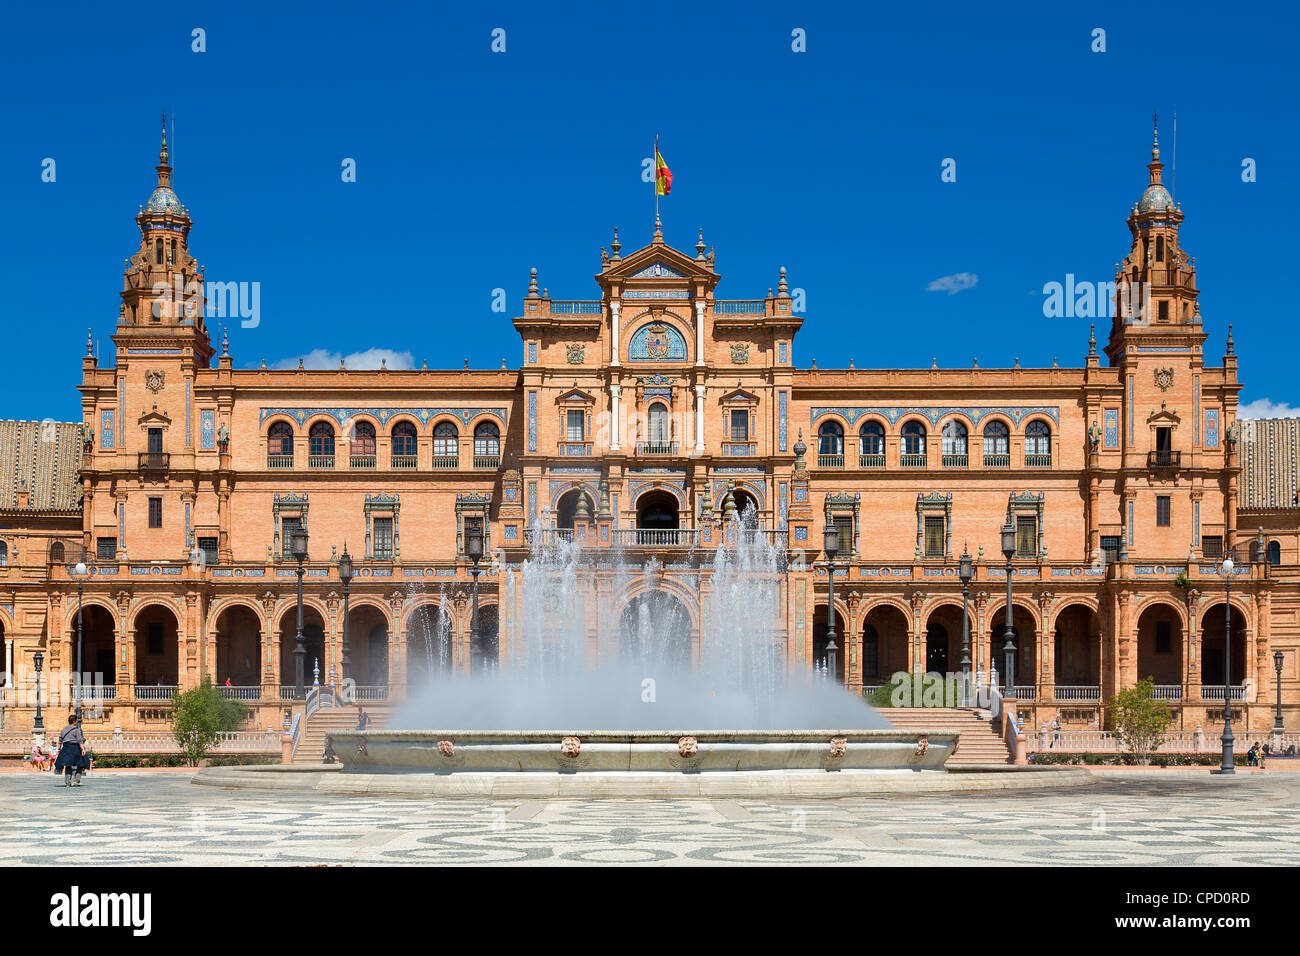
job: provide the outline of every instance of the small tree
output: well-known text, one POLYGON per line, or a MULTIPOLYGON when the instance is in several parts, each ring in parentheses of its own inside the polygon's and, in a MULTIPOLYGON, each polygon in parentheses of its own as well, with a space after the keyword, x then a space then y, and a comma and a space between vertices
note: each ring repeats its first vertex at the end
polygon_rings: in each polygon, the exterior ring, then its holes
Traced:
POLYGON ((174 695, 171 722, 173 736, 181 749, 184 758, 190 766, 197 766, 216 742, 220 733, 235 729, 244 716, 245 707, 236 700, 225 699, 206 674, 197 688, 174 695))
POLYGON ((1154 697, 1154 680, 1149 677, 1142 680, 1133 688, 1121 691, 1111 699, 1111 727, 1141 766, 1150 764, 1150 753, 1158 748, 1165 732, 1173 718, 1164 702, 1154 697))

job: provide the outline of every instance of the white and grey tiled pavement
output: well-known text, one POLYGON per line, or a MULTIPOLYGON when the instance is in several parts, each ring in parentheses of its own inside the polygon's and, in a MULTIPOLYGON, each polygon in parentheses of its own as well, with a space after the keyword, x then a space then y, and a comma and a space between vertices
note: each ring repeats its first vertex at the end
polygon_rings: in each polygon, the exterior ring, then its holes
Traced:
POLYGON ((1226 779, 1199 773, 1102 773, 1092 786, 1032 791, 908 794, 814 800, 750 799, 437 800, 218 789, 191 785, 188 772, 102 771, 90 775, 82 788, 57 787, 50 774, 0 773, 0 855, 8 865, 419 865, 442 864, 569 865, 614 864, 718 865, 880 864, 891 865, 1300 865, 1300 773, 1255 774, 1226 779))

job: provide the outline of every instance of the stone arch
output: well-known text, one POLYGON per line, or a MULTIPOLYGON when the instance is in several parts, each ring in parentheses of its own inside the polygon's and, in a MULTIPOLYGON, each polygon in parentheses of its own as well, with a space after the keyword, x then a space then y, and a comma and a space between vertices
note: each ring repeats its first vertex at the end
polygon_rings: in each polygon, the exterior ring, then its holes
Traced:
POLYGON ((427 423, 421 422, 418 417, 408 412, 399 412, 389 417, 379 430, 379 434, 391 436, 393 428, 399 424, 406 423, 414 426, 417 436, 426 432, 427 423))
MULTIPOLYGON (((1199 678, 1203 686, 1221 687, 1224 682, 1224 665, 1225 601, 1221 595, 1209 603, 1198 617, 1200 652, 1200 667, 1199 678)), ((1239 602, 1234 595, 1231 606, 1230 672, 1226 675, 1233 686, 1241 686, 1250 674, 1250 653, 1249 642, 1253 626, 1252 617, 1243 606, 1247 602, 1239 602)))
POLYGON ((1135 617, 1136 641, 1136 678, 1140 680, 1150 677, 1156 685, 1182 685, 1184 666, 1183 648, 1186 625, 1185 609, 1174 602, 1163 600, 1146 601, 1135 617))
MULTIPOLYGON (((134 631, 139 616, 150 607, 162 606, 167 608, 176 618, 179 627, 185 618, 184 609, 175 599, 168 595, 149 595, 138 599, 128 613, 126 627, 126 631, 134 631)), ((75 627, 75 604, 72 610, 72 622, 75 627)))
MULTIPOLYGON (((960 599, 944 596, 928 604, 924 609, 922 624, 922 644, 924 655, 924 671, 945 674, 959 671, 962 657, 962 607, 960 599)), ((974 632, 973 614, 970 622, 971 636, 970 648, 973 662, 974 632)))
MULTIPOLYGON (((279 603, 272 613, 272 629, 281 630, 286 619, 294 619, 296 614, 296 595, 279 603)), ((314 597, 304 595, 303 599, 304 615, 308 608, 316 611, 328 625, 332 618, 324 602, 314 597)))
MULTIPOLYGON (((116 622, 120 621, 121 609, 117 604, 105 598, 87 595, 82 599, 83 608, 94 606, 103 608, 108 611, 116 622)), ((75 597, 65 615, 65 631, 70 628, 74 631, 76 626, 77 609, 75 597)), ((6 631, 11 632, 14 626, 12 621, 12 617, 0 609, 0 620, 3 624, 6 631)))
POLYGON ((400 638, 404 648, 403 657, 406 664, 406 680, 409 685, 420 689, 437 675, 449 673, 454 666, 457 617, 453 601, 449 595, 444 598, 430 595, 417 600, 406 612, 400 638))
POLYGON ((649 580, 643 575, 635 577, 626 583, 615 596, 614 605, 620 607, 625 606, 641 595, 650 591, 657 590, 668 592, 683 604, 690 616, 692 630, 697 633, 702 624, 698 592, 693 591, 675 576, 666 574, 657 580, 649 580))
POLYGON ((221 614, 231 607, 240 606, 250 609, 257 615, 260 629, 265 634, 267 627, 267 617, 264 606, 259 602, 253 599, 237 595, 218 598, 209 608, 204 627, 209 634, 213 631, 221 614))
POLYGON ((300 434, 305 434, 300 427, 295 419, 290 416, 282 414, 274 414, 267 418, 259 427, 259 433, 265 447, 265 441, 269 436, 271 428, 275 425, 280 423, 287 424, 291 430, 292 434, 296 437, 300 434))
POLYGON ((646 495, 656 492, 668 492, 676 498, 680 509, 686 509, 686 496, 684 491, 676 485, 670 482, 664 482, 660 484, 647 483, 633 489, 631 495, 631 505, 636 511, 640 499, 646 495))
POLYGON ((1098 605, 1093 599, 1082 597, 1071 597, 1055 610, 1043 632, 1053 636, 1053 682, 1060 685, 1073 686, 1100 686, 1101 660, 1101 619, 1098 605))
POLYGON ((671 669, 686 669, 692 660, 697 629, 690 609, 673 590, 662 586, 664 582, 660 581, 632 597, 619 612, 619 656, 622 661, 639 661, 653 665, 664 665, 671 669))
POLYGON ((884 684, 894 672, 911 672, 912 610, 906 602, 891 598, 883 598, 867 604, 855 628, 855 633, 862 642, 860 655, 862 680, 863 684, 884 684), (871 646, 874 640, 874 654, 871 646))
MULTIPOLYGON (((115 684, 118 667, 118 618, 117 609, 100 602, 83 601, 82 614, 82 653, 81 670, 87 685, 102 682, 110 685, 115 684)), ((66 634, 72 642, 71 669, 76 667, 77 614, 74 606, 66 634)))
POLYGON ((550 509, 554 512, 558 512, 560 499, 571 492, 576 490, 585 491, 591 500, 593 517, 600 500, 600 490, 598 485, 594 482, 575 480, 561 483, 552 489, 550 495, 550 509))
POLYGON ((216 661, 215 682, 223 686, 228 679, 232 686, 248 687, 260 684, 263 667, 264 621, 261 609, 251 602, 237 598, 225 600, 220 608, 214 606, 207 632, 213 641, 216 661))
POLYGON ((385 686, 389 683, 394 621, 391 604, 367 596, 355 601, 349 600, 348 623, 349 675, 359 686, 385 686))
MULTIPOLYGON (((834 606, 837 653, 836 664, 836 674, 831 676, 840 683, 844 682, 848 669, 847 665, 849 644, 856 637, 848 628, 846 623, 853 619, 846 602, 837 595, 834 606)), ((829 644, 828 633, 829 616, 827 603, 822 594, 815 594, 811 635, 812 658, 814 667, 820 667, 827 656, 829 644)))
POLYGON ((498 668, 500 661, 500 653, 499 649, 501 616, 499 603, 495 600, 486 602, 480 600, 479 611, 479 641, 475 643, 471 641, 470 650, 471 670, 476 671, 498 668))
POLYGON ((135 645, 135 680, 138 699, 169 699, 171 695, 167 689, 179 685, 179 670, 180 638, 183 616, 174 603, 151 597, 142 602, 130 617, 127 629, 135 645))
POLYGON ((1155 595, 1141 600, 1132 611, 1135 623, 1151 606, 1158 604, 1166 605, 1174 610, 1178 617, 1180 628, 1185 632, 1189 624, 1187 609, 1185 602, 1178 601, 1166 595, 1155 595))
MULTIPOLYGON (((1034 604, 1015 598, 1012 603, 1012 620, 1015 669, 1014 684, 1025 686, 1037 686, 1040 660, 1039 639, 1041 632, 1041 620, 1039 610, 1034 604)), ((985 613, 986 627, 984 638, 988 643, 991 663, 998 671, 1000 680, 1005 684, 1005 633, 1006 603, 1004 595, 1001 601, 991 602, 985 613)))
MULTIPOLYGON (((304 596, 303 607, 304 640, 303 675, 304 689, 313 684, 315 664, 319 663, 321 684, 328 683, 329 671, 327 636, 330 623, 328 611, 319 602, 307 600, 304 596)), ((279 635, 279 656, 281 685, 296 685, 296 601, 290 601, 282 613, 278 614, 276 631, 279 635)))

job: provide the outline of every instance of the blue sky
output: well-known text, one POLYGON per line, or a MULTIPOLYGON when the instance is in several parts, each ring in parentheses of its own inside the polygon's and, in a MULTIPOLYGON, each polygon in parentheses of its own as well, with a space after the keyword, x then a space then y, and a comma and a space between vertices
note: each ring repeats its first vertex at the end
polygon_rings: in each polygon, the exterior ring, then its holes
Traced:
POLYGON ((1174 111, 1178 114, 1177 198, 1184 211, 1183 246, 1197 257, 1209 362, 1220 360, 1228 321, 1233 322, 1246 401, 1300 406, 1294 366, 1295 306, 1289 290, 1297 249, 1295 12, 1282 5, 1103 4, 1007 6, 995 17, 975 6, 938 4, 820 10, 805 4, 256 4, 230 3, 138 8, 93 4, 10 5, 0 31, 0 275, 5 293, 0 417, 79 419, 80 359, 89 325, 109 361, 124 258, 139 246, 134 216, 153 188, 161 108, 175 113, 174 186, 195 219, 190 246, 211 280, 261 283, 261 324, 230 331, 236 365, 277 364, 317 350, 345 355, 383 350, 437 367, 519 365, 522 350, 511 325, 533 265, 554 298, 595 298, 599 249, 618 225, 625 252, 650 240, 654 200, 640 170, 656 132, 676 180, 661 209, 668 242, 693 249, 699 226, 717 251, 721 298, 762 297, 783 265, 807 298, 806 324, 795 343, 798 366, 971 366, 1082 364, 1090 320, 1043 318, 1044 283, 1107 279, 1130 245, 1124 219, 1146 184, 1152 107, 1160 109, 1162 158, 1172 160, 1174 111), (926 291, 937 279, 967 273, 978 280, 957 292, 926 291), (508 312, 491 311, 494 288, 508 291, 508 312), (956 159, 957 182, 941 182, 941 161, 956 159), (341 181, 343 158, 357 160, 357 182, 341 181), (193 28, 205 29, 207 52, 191 52, 193 28), (791 51, 793 29, 806 30, 807 53, 791 51), (1242 160, 1256 160, 1257 182, 1242 183, 1242 160), (492 29, 505 29, 506 52, 491 52, 492 29), (56 160, 56 182, 41 182, 44 158, 56 160), (1106 53, 1091 52, 1096 27, 1106 29, 1106 53))

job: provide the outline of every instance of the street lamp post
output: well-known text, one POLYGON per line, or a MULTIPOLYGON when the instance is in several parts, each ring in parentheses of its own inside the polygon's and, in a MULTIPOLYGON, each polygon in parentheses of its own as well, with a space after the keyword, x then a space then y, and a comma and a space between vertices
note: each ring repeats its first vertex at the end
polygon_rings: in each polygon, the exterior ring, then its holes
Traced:
POLYGON ((84 579, 88 569, 84 561, 79 561, 74 570, 78 577, 77 643, 76 664, 76 675, 73 682, 74 702, 75 713, 79 723, 82 715, 81 690, 83 659, 83 601, 84 579))
POLYGON ((41 706, 41 678, 44 656, 42 652, 38 651, 34 655, 34 662, 36 673, 36 709, 33 727, 33 734, 43 735, 45 730, 43 722, 41 706))
POLYGON ((1225 610, 1224 685, 1224 729, 1221 737, 1222 753, 1220 772, 1224 774, 1235 774, 1233 750, 1234 739, 1231 724, 1231 695, 1230 678, 1231 644, 1231 577, 1234 565, 1233 559, 1229 556, 1224 558, 1221 567, 1225 580, 1226 605, 1225 610))
POLYGON ((303 699, 305 679, 305 657, 303 609, 303 590, 304 562, 307 556, 308 537, 305 529, 299 528, 292 531, 291 552, 297 563, 296 645, 293 652, 295 665, 295 699, 303 699))
POLYGON ((1281 696, 1281 676, 1284 657, 1282 652, 1278 649, 1273 656, 1276 676, 1276 702, 1275 721, 1273 729, 1273 734, 1282 734, 1284 731, 1281 696))
POLYGON ((973 577, 973 562, 964 544, 962 554, 959 560, 959 578, 962 583, 963 608, 962 627, 962 656, 961 663, 963 679, 963 698, 969 694, 971 661, 970 650, 969 611, 968 607, 969 585, 973 577))
POLYGON ((838 550, 839 532, 834 523, 825 525, 824 534, 824 550, 827 558, 828 574, 827 644, 826 648, 828 672, 832 680, 838 680, 836 633, 835 627, 834 590, 834 560, 838 550))
POLYGON ((354 576, 354 571, 351 558, 345 543, 343 552, 339 559, 338 568, 339 577, 343 588, 343 615, 342 677, 345 683, 350 678, 349 609, 349 588, 350 582, 354 576))
POLYGON ((1005 657, 1005 696, 1012 697, 1014 690, 1014 672, 1016 648, 1014 642, 1012 618, 1012 579, 1013 573, 1012 558, 1015 552, 1015 529, 1012 523, 1010 511, 1008 510, 1006 521, 1001 531, 1001 546, 1006 562, 1006 577, 1007 587, 1004 636, 1005 640, 1003 649, 1005 657))
POLYGON ((472 562, 471 574, 472 578, 472 603, 470 628, 471 648, 478 650, 479 670, 486 668, 486 648, 480 646, 480 633, 478 579, 480 572, 479 563, 483 555, 483 538, 481 526, 473 522, 467 530, 465 549, 472 562))

